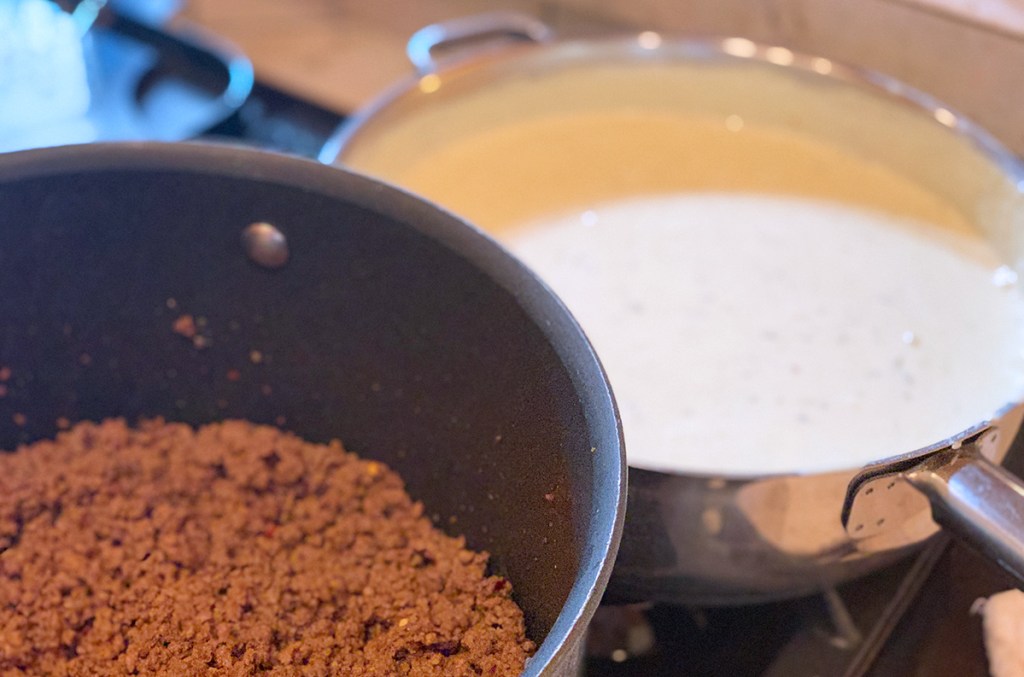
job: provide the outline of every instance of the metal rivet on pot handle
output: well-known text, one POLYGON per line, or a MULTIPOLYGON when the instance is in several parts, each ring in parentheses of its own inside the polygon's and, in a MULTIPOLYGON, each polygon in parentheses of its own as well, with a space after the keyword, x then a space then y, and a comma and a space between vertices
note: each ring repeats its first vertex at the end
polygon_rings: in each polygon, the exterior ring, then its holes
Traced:
POLYGON ((464 41, 478 41, 502 36, 537 42, 544 42, 550 40, 554 34, 551 28, 536 18, 515 12, 503 11, 496 11, 458 18, 425 26, 412 35, 407 44, 407 56, 420 74, 425 76, 438 70, 433 51, 464 41))
POLYGON ((287 240, 282 232, 272 224, 264 222, 256 222, 247 226, 242 232, 241 241, 244 250, 249 259, 260 266, 271 269, 276 269, 285 265, 289 257, 289 250, 287 240))

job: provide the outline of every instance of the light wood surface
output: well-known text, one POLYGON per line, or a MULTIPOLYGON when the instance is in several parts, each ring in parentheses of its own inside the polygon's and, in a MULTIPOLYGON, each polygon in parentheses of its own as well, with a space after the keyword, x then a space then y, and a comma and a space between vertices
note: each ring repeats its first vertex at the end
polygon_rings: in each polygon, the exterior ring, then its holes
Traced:
POLYGON ((412 72, 405 56, 405 43, 415 30, 432 22, 498 8, 512 9, 539 14, 546 12, 538 0, 508 0, 501 2, 482 2, 478 0, 288 0, 186 0, 181 17, 201 25, 231 40, 251 58, 259 78, 268 83, 338 111, 350 111, 365 103, 389 85, 412 72))

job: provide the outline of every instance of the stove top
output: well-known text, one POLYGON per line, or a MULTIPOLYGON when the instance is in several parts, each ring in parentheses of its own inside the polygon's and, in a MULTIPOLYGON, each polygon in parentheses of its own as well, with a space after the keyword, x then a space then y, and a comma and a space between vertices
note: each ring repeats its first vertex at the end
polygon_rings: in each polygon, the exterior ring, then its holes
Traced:
POLYGON ((969 611, 975 600, 1014 586, 1013 579, 980 556, 942 536, 928 544, 919 554, 885 570, 822 595, 785 602, 733 608, 692 608, 661 606, 631 612, 643 614, 655 639, 650 651, 633 657, 623 645, 588 646, 587 677, 650 677, 674 675, 738 677, 760 675, 767 677, 890 677, 950 675, 983 677, 988 674, 979 618, 969 611))

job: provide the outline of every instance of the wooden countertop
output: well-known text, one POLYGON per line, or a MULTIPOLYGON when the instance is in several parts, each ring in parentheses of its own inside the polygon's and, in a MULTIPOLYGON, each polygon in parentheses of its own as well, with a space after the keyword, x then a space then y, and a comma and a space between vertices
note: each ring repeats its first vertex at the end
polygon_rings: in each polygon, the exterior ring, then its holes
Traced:
POLYGON ((188 0, 181 17, 199 24, 232 41, 253 61, 258 77, 269 84, 338 111, 351 111, 388 84, 409 72, 403 49, 403 21, 396 24, 377 21, 364 15, 364 11, 373 11, 374 3, 332 2, 325 0, 296 0, 286 3, 273 0, 188 0))
POLYGON ((572 26, 576 33, 609 23, 587 18, 579 12, 554 6, 541 0, 497 0, 484 5, 477 0, 425 0, 370 2, 351 0, 292 0, 286 3, 278 0, 187 0, 180 18, 196 23, 232 41, 252 60, 258 77, 269 84, 339 112, 351 111, 367 102, 389 85, 413 72, 405 56, 405 43, 415 30, 431 23, 455 17, 499 9, 522 11, 545 19, 557 27, 572 26))

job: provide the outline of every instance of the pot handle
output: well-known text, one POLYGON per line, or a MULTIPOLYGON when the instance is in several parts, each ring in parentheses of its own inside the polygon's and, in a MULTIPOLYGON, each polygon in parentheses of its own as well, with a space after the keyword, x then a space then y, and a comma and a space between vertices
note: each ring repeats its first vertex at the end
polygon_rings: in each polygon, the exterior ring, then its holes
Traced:
POLYGON ((502 36, 535 42, 545 42, 553 37, 553 30, 541 21, 528 15, 507 11, 497 11, 457 18, 425 26, 414 33, 408 41, 406 51, 408 57, 420 75, 433 74, 437 69, 437 63, 434 57, 434 51, 441 48, 447 48, 461 42, 473 42, 502 36))
POLYGON ((1001 566, 1024 584, 1024 482, 990 460, 1001 458, 1002 454, 998 446, 1000 431, 995 427, 982 424, 944 446, 939 446, 925 455, 910 454, 866 468, 849 483, 841 520, 852 539, 870 544, 875 537, 882 536, 880 547, 895 547, 916 542, 934 532, 934 522, 939 524, 1001 566), (930 507, 932 520, 919 520, 930 507))
POLYGON ((904 478, 929 499, 934 520, 977 549, 1024 583, 1024 483, 1012 474, 968 449, 950 450, 936 454, 918 466, 904 473, 904 478))

